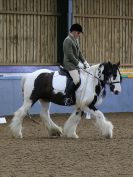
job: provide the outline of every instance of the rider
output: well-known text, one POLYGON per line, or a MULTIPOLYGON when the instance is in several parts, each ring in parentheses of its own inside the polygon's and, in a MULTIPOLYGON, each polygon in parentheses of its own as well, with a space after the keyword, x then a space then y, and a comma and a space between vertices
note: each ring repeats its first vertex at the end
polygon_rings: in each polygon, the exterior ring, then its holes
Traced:
POLYGON ((82 26, 79 24, 76 23, 71 26, 69 35, 66 37, 63 43, 64 60, 63 63, 64 68, 68 71, 70 75, 73 80, 69 86, 69 89, 67 89, 66 94, 66 99, 69 98, 70 95, 73 95, 80 84, 80 77, 78 69, 80 68, 84 69, 83 68, 91 67, 89 65, 83 56, 80 50, 79 45, 79 40, 78 40, 81 33, 83 33, 82 26))

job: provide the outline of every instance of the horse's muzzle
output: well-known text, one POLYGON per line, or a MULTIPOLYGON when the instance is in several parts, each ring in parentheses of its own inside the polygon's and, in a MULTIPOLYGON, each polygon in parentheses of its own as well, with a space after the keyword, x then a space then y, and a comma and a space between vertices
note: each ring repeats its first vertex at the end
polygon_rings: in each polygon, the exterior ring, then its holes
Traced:
POLYGON ((117 95, 120 93, 117 89, 115 92, 114 90, 114 94, 117 95))
POLYGON ((111 84, 110 85, 110 89, 113 93, 114 91, 115 86, 111 84))
POLYGON ((118 95, 121 91, 117 89, 116 90, 114 85, 110 85, 110 88, 111 92, 112 92, 116 95, 118 95))

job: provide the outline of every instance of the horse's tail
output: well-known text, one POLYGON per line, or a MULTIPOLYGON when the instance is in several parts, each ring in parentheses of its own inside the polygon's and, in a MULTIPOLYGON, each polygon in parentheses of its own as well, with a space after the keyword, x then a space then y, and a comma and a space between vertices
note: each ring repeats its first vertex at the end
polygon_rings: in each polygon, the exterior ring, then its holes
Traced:
POLYGON ((24 75, 21 80, 21 85, 22 93, 24 96, 24 86, 26 78, 24 75))

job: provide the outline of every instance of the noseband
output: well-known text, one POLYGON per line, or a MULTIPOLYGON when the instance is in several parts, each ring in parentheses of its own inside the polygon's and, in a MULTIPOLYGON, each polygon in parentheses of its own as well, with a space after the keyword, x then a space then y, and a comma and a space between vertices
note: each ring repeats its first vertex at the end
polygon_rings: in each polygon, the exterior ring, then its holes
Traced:
POLYGON ((109 82, 108 82, 105 84, 112 85, 116 83, 120 83, 120 81, 111 82, 113 81, 111 81, 111 77, 109 77, 109 82))
MULTIPOLYGON (((112 82, 111 79, 110 75, 108 80, 110 81, 106 84, 111 85, 118 83, 121 83, 121 81, 116 81, 112 82)), ((117 69, 121 77, 121 75, 119 69, 120 68, 117 69)))

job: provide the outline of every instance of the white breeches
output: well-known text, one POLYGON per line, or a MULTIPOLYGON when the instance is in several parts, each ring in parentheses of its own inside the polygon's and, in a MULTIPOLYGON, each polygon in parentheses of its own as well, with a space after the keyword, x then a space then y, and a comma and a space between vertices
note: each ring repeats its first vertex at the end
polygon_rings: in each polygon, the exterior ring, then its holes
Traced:
POLYGON ((80 79, 79 73, 78 70, 73 70, 69 71, 69 73, 72 78, 75 85, 77 85, 79 83, 80 79))

